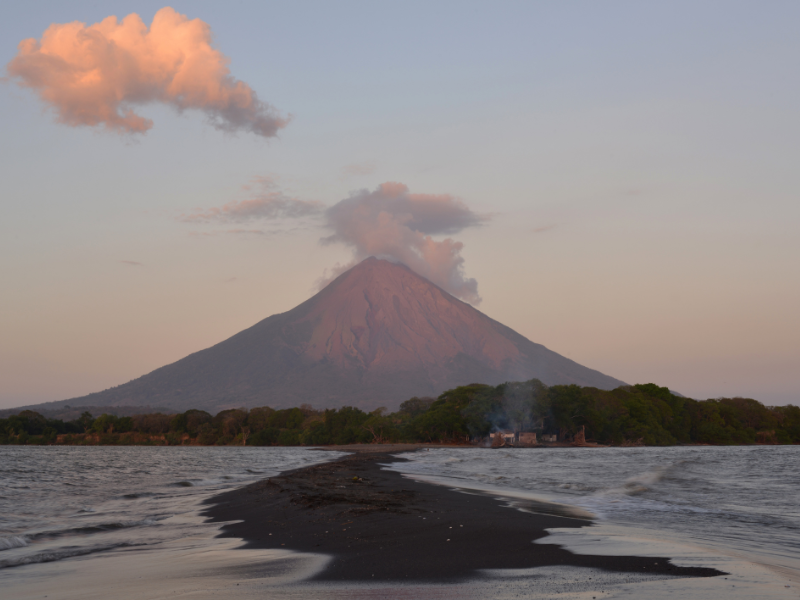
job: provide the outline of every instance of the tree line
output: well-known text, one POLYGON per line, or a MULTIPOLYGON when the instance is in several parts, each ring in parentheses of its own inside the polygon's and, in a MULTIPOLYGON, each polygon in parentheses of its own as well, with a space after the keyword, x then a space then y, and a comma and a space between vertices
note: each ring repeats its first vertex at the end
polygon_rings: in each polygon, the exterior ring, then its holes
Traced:
POLYGON ((154 413, 119 417, 106 413, 95 418, 87 412, 72 420, 49 419, 30 409, 0 420, 0 444, 112 444, 297 446, 302 445, 338 445, 360 443, 417 442, 477 443, 496 430, 534 431, 541 435, 555 435, 559 441, 570 442, 580 430, 590 442, 614 445, 735 444, 800 444, 800 409, 796 406, 768 407, 755 400, 743 398, 721 398, 700 401, 672 394, 667 388, 651 384, 625 386, 609 391, 574 385, 547 386, 536 379, 493 386, 474 384, 446 391, 437 398, 410 398, 391 414, 384 407, 370 412, 353 407, 319 410, 307 405, 285 409, 261 408, 224 410, 215 415, 196 409, 177 414, 154 413))

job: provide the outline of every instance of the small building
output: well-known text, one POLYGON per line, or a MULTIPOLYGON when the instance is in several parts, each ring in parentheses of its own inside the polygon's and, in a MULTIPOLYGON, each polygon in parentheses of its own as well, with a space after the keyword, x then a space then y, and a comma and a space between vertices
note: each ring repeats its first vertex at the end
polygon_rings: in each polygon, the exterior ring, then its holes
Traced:
POLYGON ((542 435, 542 441, 545 442, 549 443, 553 443, 557 441, 557 435, 553 434, 544 434, 546 435, 542 435))
POLYGON ((514 445, 516 441, 516 433, 512 431, 499 431, 490 433, 490 438, 492 442, 492 446, 494 447, 506 445, 514 445))
POLYGON ((490 433, 491 447, 514 446, 531 446, 537 444, 537 434, 534 432, 518 432, 505 430, 490 433))

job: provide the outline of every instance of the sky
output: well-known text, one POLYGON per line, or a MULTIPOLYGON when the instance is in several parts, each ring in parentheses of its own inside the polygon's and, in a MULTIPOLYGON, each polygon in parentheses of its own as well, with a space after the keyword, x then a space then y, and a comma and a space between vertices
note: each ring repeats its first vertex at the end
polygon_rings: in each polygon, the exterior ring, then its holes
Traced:
POLYGON ((800 38, 796 34, 800 5, 795 2, 400 2, 172 2, 81 2, 32 1, 3 7, 0 23, 0 207, 0 408, 64 399, 119 385, 229 337, 270 315, 292 309, 344 269, 370 254, 392 256, 526 337, 589 367, 630 383, 654 382, 695 398, 749 396, 770 405, 800 404, 800 170, 796 166, 800 144, 800 38))

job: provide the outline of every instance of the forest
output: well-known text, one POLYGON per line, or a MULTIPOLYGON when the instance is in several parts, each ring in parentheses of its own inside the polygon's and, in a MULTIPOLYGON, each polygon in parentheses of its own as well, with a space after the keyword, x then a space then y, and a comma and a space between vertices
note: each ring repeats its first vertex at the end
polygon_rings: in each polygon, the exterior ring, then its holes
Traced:
POLYGON ((800 408, 794 405, 770 407, 748 398, 725 398, 698 400, 682 397, 652 383, 621 387, 609 391, 574 385, 547 386, 535 379, 524 382, 512 382, 494 386, 473 384, 446 391, 437 398, 410 398, 392 413, 383 408, 367 412, 355 407, 319 410, 309 405, 286 409, 258 408, 227 409, 213 415, 198 409, 176 414, 154 413, 126 416, 82 414, 73 420, 51 419, 29 409, 0 420, 0 444, 33 445, 234 445, 266 446, 331 445, 402 442, 484 444, 492 431, 529 431, 544 435, 555 435, 560 443, 569 443, 580 429, 584 432, 586 441, 603 445, 752 444, 800 444, 800 408))

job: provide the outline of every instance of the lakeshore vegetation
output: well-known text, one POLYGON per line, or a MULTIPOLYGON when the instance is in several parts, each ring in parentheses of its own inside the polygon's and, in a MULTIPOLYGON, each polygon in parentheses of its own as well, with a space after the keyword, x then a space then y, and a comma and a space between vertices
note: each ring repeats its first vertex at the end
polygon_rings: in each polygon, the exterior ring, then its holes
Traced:
POLYGON ((795 405, 768 407, 750 398, 723 398, 698 401, 673 394, 666 388, 651 384, 625 386, 609 391, 574 385, 546 386, 536 379, 493 386, 474 384, 449 390, 435 398, 410 398, 393 414, 382 408, 369 412, 353 407, 319 410, 307 405, 285 409, 260 408, 224 410, 215 415, 198 409, 176 414, 153 413, 119 417, 112 414, 91 415, 88 411, 71 420, 48 418, 29 409, 0 420, 0 444, 55 445, 223 445, 282 446, 402 442, 478 443, 495 430, 534 431, 541 435, 555 435, 560 442, 569 443, 580 430, 588 442, 613 445, 738 444, 800 444, 800 408, 795 405))

